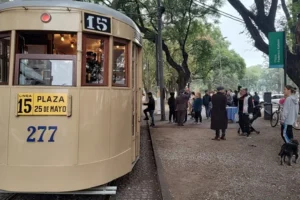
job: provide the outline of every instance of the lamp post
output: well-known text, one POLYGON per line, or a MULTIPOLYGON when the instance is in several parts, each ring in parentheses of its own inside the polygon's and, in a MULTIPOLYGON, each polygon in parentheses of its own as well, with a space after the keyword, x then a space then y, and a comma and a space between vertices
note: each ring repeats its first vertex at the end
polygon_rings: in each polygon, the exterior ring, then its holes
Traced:
MULTIPOLYGON (((222 66, 222 62, 221 49, 219 49, 219 53, 220 63, 219 61, 220 65, 221 75, 221 80, 222 86, 224 86, 223 71, 222 66)), ((228 37, 223 37, 222 40, 226 39, 228 37)))
POLYGON ((158 62, 158 79, 160 90, 160 98, 161 116, 161 121, 165 121, 165 105, 164 101, 165 97, 164 79, 163 68, 163 63, 162 44, 162 14, 164 13, 165 9, 162 5, 161 7, 161 0, 157 0, 157 10, 158 28, 157 44, 157 48, 158 54, 157 52, 158 59, 157 64, 158 62))

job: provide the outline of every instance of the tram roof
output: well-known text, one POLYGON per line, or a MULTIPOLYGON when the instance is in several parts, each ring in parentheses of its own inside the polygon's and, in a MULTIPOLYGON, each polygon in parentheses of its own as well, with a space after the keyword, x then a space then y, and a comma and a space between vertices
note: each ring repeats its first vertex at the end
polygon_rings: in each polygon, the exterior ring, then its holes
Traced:
POLYGON ((19 7, 63 7, 79 9, 86 10, 99 13, 113 17, 129 25, 134 28, 134 29, 140 33, 140 31, 136 24, 129 17, 124 14, 117 11, 106 6, 100 4, 96 4, 87 2, 83 2, 71 0, 0 0, 0 11, 2 10, 19 7))

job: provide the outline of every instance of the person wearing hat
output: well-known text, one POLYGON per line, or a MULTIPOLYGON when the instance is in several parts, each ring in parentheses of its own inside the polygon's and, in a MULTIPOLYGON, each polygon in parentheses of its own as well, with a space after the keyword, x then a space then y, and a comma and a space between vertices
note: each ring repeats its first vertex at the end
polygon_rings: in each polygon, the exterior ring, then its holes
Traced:
POLYGON ((90 51, 86 53, 86 82, 88 83, 92 83, 96 81, 98 83, 101 79, 101 64, 97 62, 96 58, 96 54, 90 51))
POLYGON ((146 93, 148 94, 148 99, 149 97, 148 103, 144 103, 143 105, 147 105, 148 107, 145 109, 144 109, 143 113, 144 111, 145 116, 144 120, 149 120, 148 115, 147 113, 149 112, 151 119, 151 125, 149 126, 155 126, 154 121, 154 117, 155 105, 155 101, 153 97, 151 92, 146 93))
POLYGON ((184 120, 185 122, 185 117, 187 113, 188 101, 190 97, 190 92, 189 94, 188 90, 180 90, 179 94, 176 98, 175 102, 176 106, 176 110, 177 114, 176 120, 178 124, 178 126, 183 126, 184 120))
POLYGON ((215 140, 219 141, 220 139, 225 140, 226 140, 225 135, 228 124, 227 111, 226 112, 227 99, 225 95, 224 87, 221 87, 221 86, 217 88, 217 93, 213 95, 212 100, 211 120, 211 129, 214 130, 215 130, 215 138, 212 139, 215 140), (220 131, 222 131, 222 134, 220 138, 220 135, 220 131))
POLYGON ((247 135, 248 138, 250 134, 250 119, 254 118, 253 117, 254 105, 252 98, 252 97, 248 92, 247 88, 241 88, 240 91, 240 96, 238 100, 238 105, 239 121, 239 125, 242 131, 242 135, 247 135))

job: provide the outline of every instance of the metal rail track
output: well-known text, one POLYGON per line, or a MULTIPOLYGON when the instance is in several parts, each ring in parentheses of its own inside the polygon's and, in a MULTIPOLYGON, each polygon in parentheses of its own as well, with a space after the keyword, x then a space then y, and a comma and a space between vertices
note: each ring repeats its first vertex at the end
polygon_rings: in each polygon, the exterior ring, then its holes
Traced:
POLYGON ((15 194, 9 194, 5 197, 0 199, 3 200, 12 200, 18 195, 14 193, 15 194))

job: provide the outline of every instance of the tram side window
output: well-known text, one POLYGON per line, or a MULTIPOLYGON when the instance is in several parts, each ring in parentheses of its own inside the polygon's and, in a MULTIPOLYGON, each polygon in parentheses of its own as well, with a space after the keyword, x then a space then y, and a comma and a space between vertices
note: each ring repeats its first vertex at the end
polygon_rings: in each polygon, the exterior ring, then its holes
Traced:
POLYGON ((10 34, 1 34, 0 32, 0 84, 7 84, 8 82, 8 71, 9 67, 10 49, 10 34))
POLYGON ((76 67, 76 57, 77 49, 76 51, 77 37, 75 33, 55 33, 43 31, 19 31, 17 34, 16 64, 15 75, 15 84, 20 85, 36 85, 59 86, 75 86, 76 84, 75 79, 76 67))
POLYGON ((128 46, 126 41, 116 40, 114 41, 113 58, 113 67, 112 80, 113 86, 128 86, 128 63, 127 65, 128 59, 127 57, 128 53, 128 46))
POLYGON ((108 67, 107 66, 108 62, 107 61, 108 56, 107 52, 108 46, 108 38, 94 35, 84 35, 83 42, 84 45, 83 50, 83 74, 82 72, 83 80, 83 85, 91 86, 95 86, 99 85, 106 86, 108 81, 107 80, 108 67))

